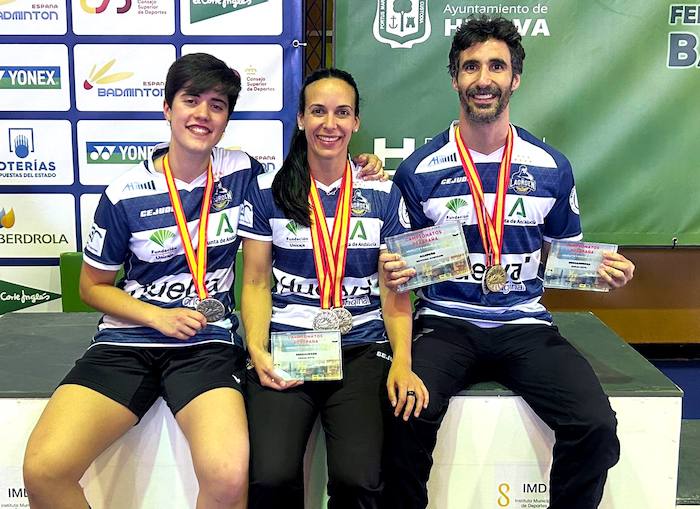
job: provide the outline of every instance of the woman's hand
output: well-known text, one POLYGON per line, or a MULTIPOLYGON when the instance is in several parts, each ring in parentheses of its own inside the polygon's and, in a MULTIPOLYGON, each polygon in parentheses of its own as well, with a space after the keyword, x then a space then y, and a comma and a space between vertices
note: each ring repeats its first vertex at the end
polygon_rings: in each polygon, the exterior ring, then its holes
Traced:
POLYGON ((360 166, 360 169, 358 173, 358 177, 363 180, 379 180, 384 181, 388 180, 388 174, 383 169, 382 161, 374 154, 360 154, 353 158, 353 162, 358 166, 360 166))
POLYGON ((428 407, 429 401, 429 396, 428 391, 422 381, 411 369, 407 363, 392 362, 387 381, 387 386, 388 396, 391 404, 394 409, 394 416, 397 417, 402 414, 403 421, 407 421, 410 417, 412 413, 417 419, 423 409, 428 407))
POLYGON ((193 309, 180 307, 174 308, 157 308, 153 310, 151 318, 150 326, 167 336, 182 340, 186 340, 192 337, 207 325, 206 317, 201 313, 193 309))
POLYGON ((277 372, 273 364, 272 358, 269 352, 249 347, 249 352, 254 369, 255 369, 262 386, 274 389, 280 391, 292 388, 302 384, 302 380, 287 380, 277 372))

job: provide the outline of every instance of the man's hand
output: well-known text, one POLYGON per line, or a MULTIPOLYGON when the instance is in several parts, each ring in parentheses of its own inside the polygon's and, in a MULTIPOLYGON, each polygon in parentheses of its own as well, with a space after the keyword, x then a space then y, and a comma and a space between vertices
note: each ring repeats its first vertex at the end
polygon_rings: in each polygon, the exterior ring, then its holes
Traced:
POLYGON ((609 287, 609 288, 614 289, 620 288, 626 285, 633 277, 635 266, 632 262, 619 253, 605 252, 603 255, 603 261, 597 272, 609 287))
POLYGON ((389 372, 386 385, 389 399, 391 404, 394 409, 394 417, 400 417, 406 422, 410 417, 412 413, 417 419, 423 409, 428 407, 429 401, 429 394, 427 389, 420 378, 412 371, 408 365, 398 364, 393 362, 389 372))
POLYGON ((379 180, 384 181, 388 180, 388 175, 383 169, 383 165, 380 159, 375 154, 359 154, 352 160, 356 165, 361 167, 358 173, 358 177, 363 180, 379 180))
POLYGON ((151 327, 157 330, 167 336, 176 338, 182 340, 186 340, 192 337, 207 325, 206 317, 201 313, 193 309, 180 307, 176 308, 157 308, 152 315, 151 327))
POLYGON ((396 291, 398 286, 407 282, 416 275, 416 271, 411 268, 406 268, 406 263, 399 254, 387 252, 382 252, 379 257, 379 262, 383 264, 384 282, 387 288, 396 291))

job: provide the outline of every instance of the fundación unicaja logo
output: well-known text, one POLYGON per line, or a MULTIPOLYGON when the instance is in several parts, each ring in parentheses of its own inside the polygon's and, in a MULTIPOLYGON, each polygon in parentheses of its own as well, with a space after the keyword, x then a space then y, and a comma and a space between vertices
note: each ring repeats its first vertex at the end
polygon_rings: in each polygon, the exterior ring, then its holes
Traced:
POLYGON ((133 76, 134 72, 118 72, 110 74, 107 74, 116 62, 116 59, 112 59, 97 70, 97 64, 94 64, 89 74, 89 78, 84 81, 83 86, 84 90, 90 90, 97 84, 109 84, 127 79, 133 76))
POLYGON ((377 8, 373 26, 373 33, 376 40, 388 44, 393 48, 409 48, 428 39, 431 32, 431 27, 428 9, 428 0, 377 0, 377 8))
POLYGON ((149 238, 153 242, 162 248, 164 248, 166 243, 170 241, 171 239, 175 238, 175 234, 169 230, 161 229, 154 232, 149 238))
POLYGON ((225 14, 241 10, 250 7, 268 2, 270 0, 190 0, 190 22, 194 23, 225 14))
MULTIPOLYGON (((89 14, 99 14, 105 11, 109 5, 111 0, 103 0, 99 6, 93 7, 89 5, 87 0, 80 0, 81 9, 85 12, 89 14)), ((127 12, 131 9, 132 1, 130 0, 123 0, 124 4, 116 9, 117 14, 122 14, 127 12)))

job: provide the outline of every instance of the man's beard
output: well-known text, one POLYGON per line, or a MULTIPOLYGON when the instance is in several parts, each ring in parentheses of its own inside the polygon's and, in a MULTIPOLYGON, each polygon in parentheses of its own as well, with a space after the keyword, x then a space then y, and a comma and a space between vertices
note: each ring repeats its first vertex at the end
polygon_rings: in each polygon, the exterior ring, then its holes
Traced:
POLYGON ((501 115, 508 105, 510 97, 512 93, 510 89, 502 90, 494 84, 487 87, 474 87, 460 93, 460 101, 467 116, 473 123, 485 124, 493 122, 501 115), (490 94, 496 97, 495 109, 493 104, 485 105, 483 107, 479 105, 474 105, 469 102, 470 97, 483 94, 490 94))

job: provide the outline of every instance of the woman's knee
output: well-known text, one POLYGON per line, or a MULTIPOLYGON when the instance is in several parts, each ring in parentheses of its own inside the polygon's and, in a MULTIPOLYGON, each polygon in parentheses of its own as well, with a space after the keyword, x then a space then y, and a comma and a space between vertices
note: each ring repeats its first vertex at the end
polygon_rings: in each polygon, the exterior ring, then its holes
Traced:
POLYGON ((248 483, 248 467, 247 462, 230 460, 225 461, 216 462, 210 461, 206 466, 200 466, 196 469, 199 486, 201 491, 220 502, 233 502, 244 498, 247 491, 248 483))
POLYGON ((30 494, 39 494, 46 491, 51 492, 58 486, 70 484, 77 484, 84 473, 84 469, 72 461, 71 454, 57 454, 49 448, 30 442, 25 453, 23 468, 24 485, 30 494))

